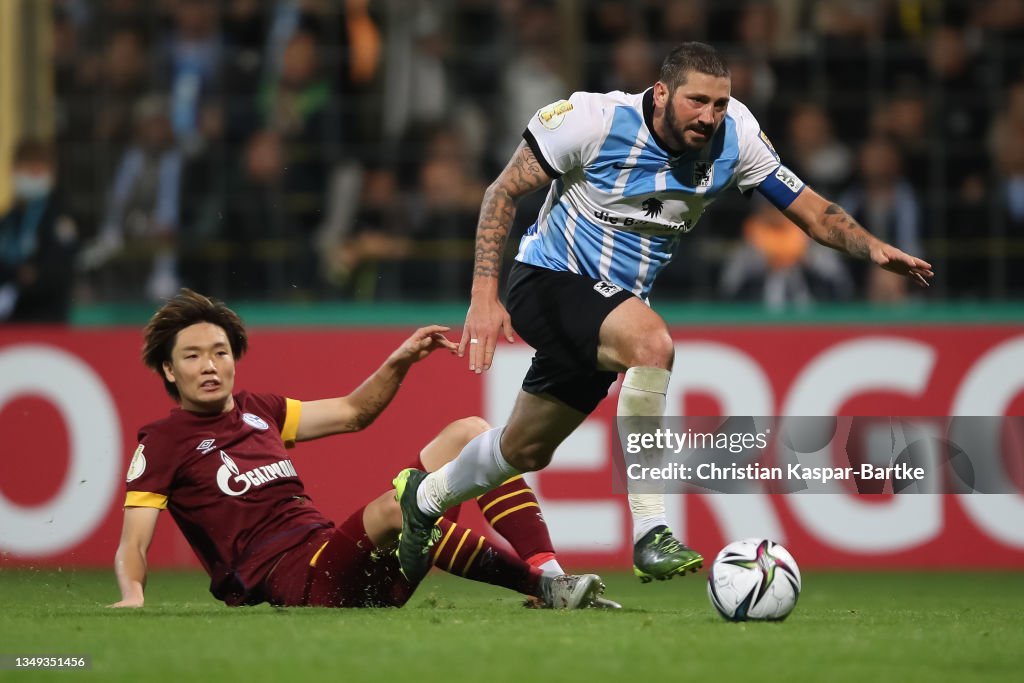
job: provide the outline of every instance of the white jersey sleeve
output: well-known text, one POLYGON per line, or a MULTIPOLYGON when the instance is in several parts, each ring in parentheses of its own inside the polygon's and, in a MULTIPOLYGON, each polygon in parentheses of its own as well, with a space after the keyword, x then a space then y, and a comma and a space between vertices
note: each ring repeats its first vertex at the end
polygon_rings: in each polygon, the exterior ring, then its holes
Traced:
POLYGON ((575 168, 582 168, 596 157, 611 121, 598 95, 585 92, 575 92, 566 100, 561 100, 540 109, 527 125, 524 137, 542 166, 551 176, 558 177, 575 168))
POLYGON ((781 210, 786 208, 803 191, 805 184, 790 170, 781 163, 780 157, 754 117, 745 105, 734 100, 730 103, 729 112, 736 120, 739 155, 736 171, 736 183, 739 190, 745 193, 755 188, 781 210))

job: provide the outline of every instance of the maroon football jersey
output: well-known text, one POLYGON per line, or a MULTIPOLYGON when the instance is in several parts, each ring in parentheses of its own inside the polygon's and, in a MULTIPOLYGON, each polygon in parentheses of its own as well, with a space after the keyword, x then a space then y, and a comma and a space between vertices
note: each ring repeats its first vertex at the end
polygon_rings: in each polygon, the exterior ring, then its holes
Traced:
POLYGON ((210 576, 213 595, 231 605, 261 602, 257 589, 279 555, 304 541, 315 530, 333 525, 312 506, 285 447, 294 445, 301 407, 300 402, 275 395, 243 391, 236 394, 232 411, 211 416, 195 414, 176 407, 167 418, 143 426, 138 433, 139 443, 128 472, 126 506, 167 508, 210 576))

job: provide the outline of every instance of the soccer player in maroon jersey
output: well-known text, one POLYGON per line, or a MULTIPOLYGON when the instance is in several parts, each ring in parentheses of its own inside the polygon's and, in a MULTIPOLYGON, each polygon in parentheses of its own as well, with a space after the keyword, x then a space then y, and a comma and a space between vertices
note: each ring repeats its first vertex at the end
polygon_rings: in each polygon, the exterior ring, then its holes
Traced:
MULTIPOLYGON (((312 505, 286 449, 301 441, 364 429, 385 409, 411 366, 439 349, 455 349, 441 325, 420 328, 350 395, 304 402, 276 395, 234 390, 236 364, 248 347, 243 322, 226 305, 186 289, 159 309, 146 326, 142 361, 160 375, 167 391, 180 405, 166 417, 142 427, 128 473, 123 529, 114 567, 123 599, 111 607, 143 606, 147 553, 161 509, 168 510, 211 578, 210 593, 230 606, 269 603, 282 606, 403 606, 417 587, 402 576, 393 548, 403 523, 393 489, 382 494, 336 526, 312 505)), ((520 476, 478 501, 486 519, 528 562, 494 545, 470 529, 454 524, 457 508, 439 521, 432 562, 446 571, 527 594, 540 606, 562 608, 617 605, 599 598, 604 586, 597 575, 568 576, 558 567, 536 498, 520 476)), ((490 427, 480 418, 467 418, 448 425, 421 453, 414 466, 434 470, 452 459, 470 440, 490 427)))

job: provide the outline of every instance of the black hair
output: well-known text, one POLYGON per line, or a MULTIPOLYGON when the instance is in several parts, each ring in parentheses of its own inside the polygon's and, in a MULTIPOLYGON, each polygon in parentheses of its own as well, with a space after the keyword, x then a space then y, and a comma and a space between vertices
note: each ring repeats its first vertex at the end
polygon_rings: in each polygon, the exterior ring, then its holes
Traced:
POLYGON ((669 53, 662 63, 658 79, 668 87, 670 92, 674 92, 677 87, 686 83, 688 73, 692 71, 720 78, 728 78, 730 74, 729 68, 717 50, 710 45, 699 42, 686 42, 678 45, 669 53))

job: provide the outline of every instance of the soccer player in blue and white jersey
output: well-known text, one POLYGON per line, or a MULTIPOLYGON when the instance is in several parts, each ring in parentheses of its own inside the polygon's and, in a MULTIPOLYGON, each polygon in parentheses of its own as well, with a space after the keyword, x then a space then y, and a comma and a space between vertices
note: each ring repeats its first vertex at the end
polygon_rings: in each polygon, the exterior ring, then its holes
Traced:
MULTIPOLYGON (((818 195, 785 166, 744 104, 731 98, 730 72, 713 47, 700 43, 682 43, 667 56, 654 86, 641 94, 580 92, 540 110, 527 126, 523 141, 504 170, 486 192, 479 219, 472 298, 459 348, 460 356, 468 350, 470 370, 480 373, 489 369, 499 335, 512 341, 512 328, 537 351, 507 425, 479 434, 454 460, 432 474, 406 469, 394 480, 405 519, 398 554, 403 572, 414 581, 427 571, 431 527, 443 510, 495 487, 515 474, 545 468, 558 445, 597 407, 619 372, 624 373, 618 404, 618 416, 662 416, 673 362, 673 343, 666 323, 646 302, 655 279, 712 201, 730 188, 760 192, 816 241, 926 285, 933 276, 931 265, 873 237, 840 207, 818 195), (498 282, 502 254, 518 198, 551 184, 537 220, 524 236, 510 275, 506 310, 498 300, 498 282)), ((675 539, 668 527, 661 494, 630 494, 634 534, 634 571, 642 580, 665 579, 701 568, 704 558, 675 539)))

